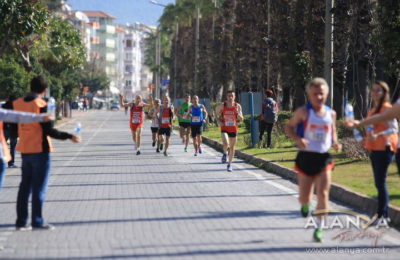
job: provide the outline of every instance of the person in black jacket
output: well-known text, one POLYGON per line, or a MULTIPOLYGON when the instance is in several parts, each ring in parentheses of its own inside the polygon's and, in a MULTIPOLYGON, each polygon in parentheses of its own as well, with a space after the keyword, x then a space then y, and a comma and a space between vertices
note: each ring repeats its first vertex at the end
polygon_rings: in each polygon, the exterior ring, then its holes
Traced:
MULTIPOLYGON (((9 140, 10 147, 11 161, 8 162, 8 168, 18 168, 15 164, 15 149, 17 144, 18 138, 18 124, 14 123, 4 123, 4 135, 7 141, 9 140)), ((16 101, 16 96, 12 95, 11 94, 5 104, 3 104, 2 108, 7 109, 12 109, 12 103, 15 99, 16 101)))

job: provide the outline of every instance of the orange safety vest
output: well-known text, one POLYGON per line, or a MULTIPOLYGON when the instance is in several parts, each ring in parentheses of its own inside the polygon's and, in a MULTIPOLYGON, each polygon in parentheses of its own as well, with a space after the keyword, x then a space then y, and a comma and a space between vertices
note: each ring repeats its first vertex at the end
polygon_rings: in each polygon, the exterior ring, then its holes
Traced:
MULTIPOLYGON (((43 149, 44 138, 46 138, 49 146, 49 151, 52 151, 52 148, 50 139, 48 136, 44 137, 43 133, 43 129, 40 123, 31 123, 27 124, 19 124, 18 131, 19 137, 19 141, 16 148, 20 153, 25 154, 31 154, 40 153, 44 152, 43 149)), ((36 98, 33 100, 28 102, 23 99, 25 98, 20 98, 13 102, 13 107, 15 111, 19 111, 40 114, 40 109, 47 106, 47 103, 41 98, 36 98)))
MULTIPOLYGON (((365 142, 365 148, 370 151, 385 151, 387 146, 389 145, 390 150, 394 152, 396 151, 397 147, 398 137, 398 133, 394 133, 386 136, 379 136, 373 141, 372 141, 367 138, 365 142)), ((375 124, 373 125, 374 131, 373 130, 374 133, 378 133, 388 129, 389 127, 386 122, 382 122, 382 123, 375 124)), ((385 102, 382 106, 380 112, 379 110, 380 115, 382 113, 389 108, 393 107, 392 106, 389 102, 385 102)), ((373 109, 368 112, 367 118, 372 116, 374 113, 374 109, 373 109)))
POLYGON ((6 139, 5 139, 3 131, 3 123, 4 122, 0 121, 0 141, 3 151, 3 156, 4 162, 8 162, 12 159, 10 154, 9 149, 7 145, 6 139))

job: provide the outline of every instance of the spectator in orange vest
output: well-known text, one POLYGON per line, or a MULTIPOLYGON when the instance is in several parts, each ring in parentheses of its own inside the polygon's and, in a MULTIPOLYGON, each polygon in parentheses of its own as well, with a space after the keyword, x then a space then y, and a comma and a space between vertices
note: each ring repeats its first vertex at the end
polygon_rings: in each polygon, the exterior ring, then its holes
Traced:
MULTIPOLYGON (((70 134, 65 132, 61 132, 55 129, 52 122, 43 123, 19 124, 18 134, 20 139, 16 149, 22 154, 22 177, 18 192, 17 203, 17 212, 16 229, 20 231, 35 229, 50 230, 55 229, 53 225, 45 223, 42 215, 42 211, 45 199, 48 181, 50 173, 51 158, 50 153, 52 149, 50 137, 62 140, 70 139, 71 141, 76 143, 81 141, 79 137, 70 134), (32 214, 31 227, 28 223, 28 207, 29 197, 32 192, 32 214)), ((47 102, 41 97, 46 93, 48 85, 47 80, 41 76, 37 76, 32 79, 30 84, 31 92, 25 98, 20 98, 13 102, 13 106, 14 110, 39 114, 47 112, 47 102)))

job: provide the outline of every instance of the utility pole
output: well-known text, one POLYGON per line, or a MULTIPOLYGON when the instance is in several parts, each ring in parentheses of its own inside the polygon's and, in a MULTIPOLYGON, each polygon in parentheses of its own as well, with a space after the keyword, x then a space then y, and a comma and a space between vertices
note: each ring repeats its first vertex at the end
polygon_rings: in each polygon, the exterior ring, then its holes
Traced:
POLYGON ((324 64, 324 76, 330 88, 327 102, 329 106, 333 107, 333 70, 332 66, 333 62, 333 22, 334 18, 331 12, 334 6, 334 0, 326 0, 325 21, 325 41, 324 64))
POLYGON ((156 79, 155 85, 156 89, 155 90, 155 96, 156 98, 160 98, 160 65, 161 63, 160 58, 161 60, 160 53, 160 35, 159 26, 157 26, 156 37, 156 55, 155 60, 157 69, 156 70, 155 81, 156 79))
MULTIPOLYGON (((270 66, 270 47, 267 41, 267 83, 266 81, 267 89, 271 89, 270 78, 271 71, 270 66)), ((271 0, 268 0, 267 5, 267 38, 270 39, 271 19, 271 0)), ((277 95, 277 93, 274 94, 277 95)))
POLYGON ((199 32, 199 28, 200 20, 199 22, 200 16, 200 9, 198 6, 196 9, 196 23, 195 42, 195 57, 194 80, 194 91, 196 92, 198 91, 197 87, 198 75, 198 68, 199 50, 199 43, 200 37, 199 32))
POLYGON ((176 26, 175 42, 174 53, 174 76, 173 95, 173 99, 176 100, 177 81, 177 56, 178 58, 177 51, 178 40, 179 30, 179 24, 177 21, 176 26))

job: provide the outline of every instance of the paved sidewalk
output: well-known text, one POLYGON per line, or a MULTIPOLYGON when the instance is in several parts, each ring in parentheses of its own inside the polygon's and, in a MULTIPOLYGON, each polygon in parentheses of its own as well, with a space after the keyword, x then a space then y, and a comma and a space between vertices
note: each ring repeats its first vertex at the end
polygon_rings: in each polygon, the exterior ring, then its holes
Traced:
MULTIPOLYGON (((54 141, 56 150, 53 154, 53 167, 44 214, 46 220, 58 228, 53 231, 14 232, 16 194, 20 178, 19 169, 9 170, 3 188, 0 192, 0 246, 5 247, 0 253, 0 259, 297 259, 377 259, 400 259, 400 233, 393 229, 380 229, 383 233, 377 240, 377 248, 372 248, 374 237, 353 237, 351 242, 332 238, 340 229, 325 231, 325 241, 322 245, 311 241, 313 229, 304 229, 307 220, 299 217, 296 185, 236 159, 233 173, 226 172, 226 165, 220 164, 220 154, 205 146, 205 154, 194 158, 191 146, 188 154, 184 152, 179 137, 174 134, 169 158, 157 153, 151 146, 151 132, 147 124, 143 136, 142 155, 135 154, 128 125, 128 118, 123 111, 95 111, 81 116, 83 140, 82 144, 54 141), (316 248, 326 252, 316 252, 316 248)), ((74 120, 61 125, 63 130, 72 131, 74 127, 74 120)), ((368 229, 368 233, 362 233, 354 228, 350 231, 355 235, 376 234, 376 230, 368 229)), ((338 205, 331 204, 336 208, 344 208, 338 205)))

